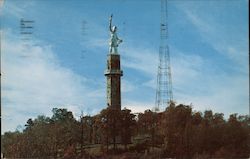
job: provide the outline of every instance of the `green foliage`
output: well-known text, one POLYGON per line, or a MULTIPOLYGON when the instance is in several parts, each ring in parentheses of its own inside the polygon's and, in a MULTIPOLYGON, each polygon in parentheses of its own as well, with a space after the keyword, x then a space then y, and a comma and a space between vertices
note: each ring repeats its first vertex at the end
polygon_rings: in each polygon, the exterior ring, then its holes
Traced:
POLYGON ((155 158, 160 156, 162 158, 247 158, 250 153, 250 120, 249 116, 239 116, 235 114, 230 115, 229 119, 225 121, 223 113, 213 113, 210 109, 202 113, 193 111, 191 106, 181 104, 176 106, 173 102, 164 112, 157 113, 147 110, 136 117, 129 109, 119 110, 107 108, 102 110, 101 113, 94 116, 82 116, 78 122, 71 112, 64 109, 54 108, 52 117, 48 117, 41 115, 34 119, 28 119, 22 132, 17 131, 13 132, 7 132, 1 136, 2 142, 1 146, 4 156, 10 158, 88 158, 92 156, 106 156, 121 153, 125 156, 134 156, 134 158, 155 158))

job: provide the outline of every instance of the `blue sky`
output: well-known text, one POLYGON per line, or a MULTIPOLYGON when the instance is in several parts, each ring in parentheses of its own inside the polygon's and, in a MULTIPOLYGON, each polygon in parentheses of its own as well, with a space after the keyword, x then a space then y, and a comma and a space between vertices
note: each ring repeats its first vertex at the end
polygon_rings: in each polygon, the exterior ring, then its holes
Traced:
MULTIPOLYGON (((118 35, 124 42, 120 45, 121 63, 124 74, 122 78, 122 106, 137 112, 153 108, 155 101, 156 75, 158 62, 160 14, 160 1, 150 0, 73 0, 69 1, 63 0, 8 0, 1 3, 1 21, 2 33, 1 42, 2 100, 2 132, 14 130, 24 125, 28 118, 33 118, 41 114, 50 116, 53 107, 66 108, 72 111, 77 119, 82 111, 86 114, 95 114, 106 107, 106 97, 105 93, 106 81, 104 74, 109 39, 108 20, 111 13, 114 15, 113 19, 114 25, 118 25, 118 35), (33 32, 28 41, 22 40, 23 36, 20 32, 20 22, 21 18, 34 21, 33 32)), ((168 10, 169 42, 171 61, 174 99, 177 103, 192 104, 194 110, 199 111, 211 109, 215 112, 223 112, 226 118, 231 113, 247 114, 249 106, 249 71, 248 0, 215 0, 211 1, 205 0, 198 1, 170 0, 168 4, 168 10)))

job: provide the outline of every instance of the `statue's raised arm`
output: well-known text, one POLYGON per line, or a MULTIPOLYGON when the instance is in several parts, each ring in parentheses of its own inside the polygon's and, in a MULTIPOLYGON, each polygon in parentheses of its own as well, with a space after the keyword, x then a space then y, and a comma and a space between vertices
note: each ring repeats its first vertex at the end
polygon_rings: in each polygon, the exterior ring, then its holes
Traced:
POLYGON ((112 31, 112 18, 113 16, 112 13, 109 19, 109 27, 111 33, 112 31))

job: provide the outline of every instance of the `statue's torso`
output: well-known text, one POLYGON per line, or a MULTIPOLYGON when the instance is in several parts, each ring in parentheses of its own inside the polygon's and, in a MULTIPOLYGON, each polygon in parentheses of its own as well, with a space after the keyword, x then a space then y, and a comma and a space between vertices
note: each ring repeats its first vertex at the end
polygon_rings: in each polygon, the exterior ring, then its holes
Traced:
POLYGON ((117 45, 118 38, 116 32, 111 32, 111 40, 110 38, 111 45, 117 45))

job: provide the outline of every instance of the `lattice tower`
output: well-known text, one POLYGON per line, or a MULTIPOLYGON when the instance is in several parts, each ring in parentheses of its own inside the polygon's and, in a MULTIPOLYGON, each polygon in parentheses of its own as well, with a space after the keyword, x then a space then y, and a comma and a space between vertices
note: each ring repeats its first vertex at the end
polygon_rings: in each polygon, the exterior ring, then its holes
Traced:
POLYGON ((155 107, 155 111, 159 111, 164 109, 173 101, 172 82, 171 71, 170 60, 170 56, 168 44, 168 25, 167 20, 168 16, 167 11, 167 0, 161 0, 161 14, 160 33, 160 39, 159 56, 159 60, 157 76, 157 83, 156 94, 155 107))

